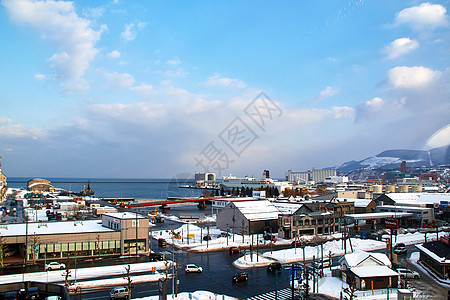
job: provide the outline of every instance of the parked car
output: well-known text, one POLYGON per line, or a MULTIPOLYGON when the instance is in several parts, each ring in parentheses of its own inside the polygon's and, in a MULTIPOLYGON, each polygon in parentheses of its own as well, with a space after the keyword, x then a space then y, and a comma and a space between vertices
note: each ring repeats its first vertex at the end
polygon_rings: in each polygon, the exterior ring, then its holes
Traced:
POLYGON ((270 234, 266 233, 265 235, 264 233, 264 240, 268 240, 273 241, 275 240, 275 236, 272 234, 270 234))
POLYGON ((244 283, 248 282, 248 273, 244 272, 243 272, 235 274, 232 278, 232 282, 235 283, 244 283))
POLYGON ((63 298, 60 296, 49 296, 44 299, 46 300, 60 300, 63 298))
POLYGON ((161 261, 164 260, 164 255, 163 255, 159 253, 149 253, 149 261, 153 262, 157 261, 161 261))
POLYGON ((231 254, 235 254, 240 253, 241 249, 237 247, 230 247, 229 249, 229 253, 231 254))
POLYGON ((203 271, 202 267, 198 266, 197 266, 194 264, 187 264, 185 270, 186 273, 193 273, 191 272, 201 273, 203 271))
POLYGON ((270 272, 280 272, 282 268, 282 266, 280 262, 275 262, 271 263, 267 268, 267 271, 270 272))
POLYGON ((418 279, 420 278, 420 274, 417 272, 409 269, 403 268, 399 268, 395 271, 401 276, 399 277, 403 279, 408 278, 418 279))
POLYGON ((16 291, 8 291, 10 292, 6 292, 3 299, 8 300, 17 300, 18 298, 18 292, 16 291))
POLYGON ((19 290, 18 299, 26 299, 35 300, 40 299, 39 291, 37 287, 29 287, 28 290, 24 289, 19 290))
POLYGON ((206 241, 211 240, 212 239, 210 235, 205 235, 204 237, 203 235, 203 240, 206 241))
POLYGON ((167 244, 165 239, 163 238, 159 238, 158 241, 158 245, 161 246, 166 246, 167 244))
POLYGON ((110 299, 114 299, 112 300, 119 299, 128 299, 128 287, 124 286, 119 286, 121 287, 116 287, 112 290, 110 292, 110 299))
POLYGON ((64 263, 54 262, 50 262, 50 263, 45 265, 45 269, 46 271, 51 270, 56 270, 60 269, 61 270, 66 268, 66 265, 64 263))
POLYGON ((396 254, 406 254, 407 252, 407 251, 406 247, 404 243, 399 243, 395 245, 393 249, 395 250, 393 252, 396 254))

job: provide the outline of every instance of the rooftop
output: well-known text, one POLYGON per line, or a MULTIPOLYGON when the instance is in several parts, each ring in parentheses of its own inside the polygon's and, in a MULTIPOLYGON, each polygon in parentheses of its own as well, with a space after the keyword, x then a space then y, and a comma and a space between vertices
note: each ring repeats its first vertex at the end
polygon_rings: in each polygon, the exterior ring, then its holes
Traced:
POLYGON ((71 233, 79 233, 102 232, 112 232, 116 231, 102 226, 101 221, 97 220, 90 220, 88 221, 75 221, 53 222, 46 222, 14 224, 4 224, 0 225, 0 235, 5 237, 10 236, 25 236, 28 231, 28 235, 36 234, 37 235, 45 235, 71 233))
POLYGON ((251 221, 277 219, 280 212, 270 201, 266 200, 261 200, 257 201, 246 201, 232 202, 250 222, 251 221))

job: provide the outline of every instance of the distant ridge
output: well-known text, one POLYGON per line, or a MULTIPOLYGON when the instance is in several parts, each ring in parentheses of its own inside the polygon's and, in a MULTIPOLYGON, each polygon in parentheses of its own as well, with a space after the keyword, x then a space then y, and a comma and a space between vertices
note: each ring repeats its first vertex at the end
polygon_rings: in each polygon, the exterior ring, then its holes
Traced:
POLYGON ((343 163, 342 165, 336 168, 339 173, 347 174, 354 170, 365 169, 379 169, 383 170, 394 169, 399 169, 402 161, 406 161, 407 167, 411 168, 416 167, 432 167, 440 165, 450 165, 450 146, 445 146, 443 147, 435 148, 428 150, 408 150, 404 149, 394 150, 386 150, 374 156, 369 157, 360 161, 351 161, 343 163))

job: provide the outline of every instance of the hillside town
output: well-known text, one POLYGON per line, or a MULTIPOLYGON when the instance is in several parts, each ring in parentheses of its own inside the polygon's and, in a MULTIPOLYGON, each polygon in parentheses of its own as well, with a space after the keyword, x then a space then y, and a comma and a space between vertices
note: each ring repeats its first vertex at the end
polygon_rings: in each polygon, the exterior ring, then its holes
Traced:
MULTIPOLYGON (((112 293, 120 285, 128 298, 138 299, 132 292, 132 287, 139 283, 158 282, 164 286, 155 296, 171 299, 176 292, 169 287, 183 268, 187 272, 208 272, 201 266, 181 263, 175 259, 175 253, 180 251, 200 257, 212 252, 222 252, 232 257, 232 267, 239 271, 233 278, 234 283, 251 285, 252 279, 247 270, 262 269, 277 273, 289 269, 288 289, 279 299, 301 298, 308 299, 316 295, 330 299, 383 299, 387 296, 396 299, 418 299, 426 295, 431 299, 442 299, 450 284, 450 227, 448 223, 450 218, 449 167, 408 169, 404 160, 398 170, 387 170, 379 177, 356 182, 332 169, 314 170, 299 172, 287 171, 285 180, 273 180, 266 169, 261 178, 239 178, 229 175, 218 181, 215 173, 196 173, 191 188, 203 190, 204 197, 184 199, 108 199, 95 197, 95 192, 89 185, 80 192, 67 191, 54 186, 46 179, 31 179, 24 188, 8 188, 8 180, 0 168, 2 201, 0 232, 1 288, 4 295, 38 288, 42 296, 68 299, 74 295, 89 293, 100 286, 112 293), (195 207, 189 214, 175 212, 179 206, 195 207), (96 259, 102 266, 84 267, 84 263, 96 259), (442 288, 425 288, 420 282, 424 280, 442 288)), ((264 299, 264 296, 253 295, 250 299, 264 299)), ((237 295, 225 295, 229 297, 244 298, 237 295)))

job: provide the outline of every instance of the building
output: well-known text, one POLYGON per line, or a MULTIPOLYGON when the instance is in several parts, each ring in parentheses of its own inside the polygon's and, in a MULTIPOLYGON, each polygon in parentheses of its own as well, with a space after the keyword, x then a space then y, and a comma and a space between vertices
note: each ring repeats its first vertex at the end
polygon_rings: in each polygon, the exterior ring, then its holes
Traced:
POLYGON ((234 201, 230 202, 217 214, 216 223, 217 228, 224 231, 230 231, 237 234, 255 234, 267 232, 277 232, 278 216, 280 212, 269 200, 252 200, 250 201, 234 201))
POLYGON ((0 201, 5 194, 7 189, 7 187, 6 176, 3 174, 1 166, 1 155, 0 158, 0 201))
POLYGON ((376 212, 377 205, 375 201, 371 199, 354 199, 353 202, 354 202, 354 206, 355 214, 369 213, 373 213, 376 212))
POLYGON ((385 212, 398 213, 409 213, 413 214, 413 219, 417 221, 417 225, 421 227, 428 224, 432 224, 434 220, 434 208, 418 207, 407 206, 393 205, 383 205, 381 206, 377 206, 376 211, 381 213, 385 212))
POLYGON ((314 168, 310 171, 294 171, 288 170, 285 174, 286 180, 290 182, 301 183, 306 183, 310 181, 313 181, 317 183, 321 182, 325 182, 327 177, 335 177, 336 175, 336 169, 316 169, 314 168))
POLYGON ((314 211, 306 205, 303 205, 291 214, 278 215, 278 235, 280 238, 289 239, 299 236, 308 235, 327 235, 337 233, 339 232, 340 217, 337 213, 326 211, 314 211))
POLYGON ((54 192, 55 190, 50 181, 43 179, 36 178, 27 182, 27 187, 28 191, 35 192, 54 192))
POLYGON ((423 263, 428 269, 441 278, 446 279, 450 278, 450 249, 449 240, 450 236, 448 235, 445 237, 441 237, 439 241, 435 241, 422 244, 416 246, 420 253, 419 261, 423 263))
POLYGON ((339 260, 342 278, 349 285, 355 284, 356 289, 360 290, 383 289, 389 287, 394 288, 398 288, 399 276, 397 273, 391 269, 391 262, 385 254, 372 252, 370 253, 358 250, 350 254, 346 254, 339 260))
MULTIPOLYGON (((33 260, 64 259, 75 256, 80 257, 114 255, 128 255, 148 253, 148 240, 149 218, 131 213, 107 213, 102 215, 102 221, 95 220, 91 221, 43 222, 0 225, 0 232, 5 245, 12 256, 19 257, 23 263, 25 256, 29 262, 33 260)), ((8 256, 4 260, 8 263, 8 256)))

